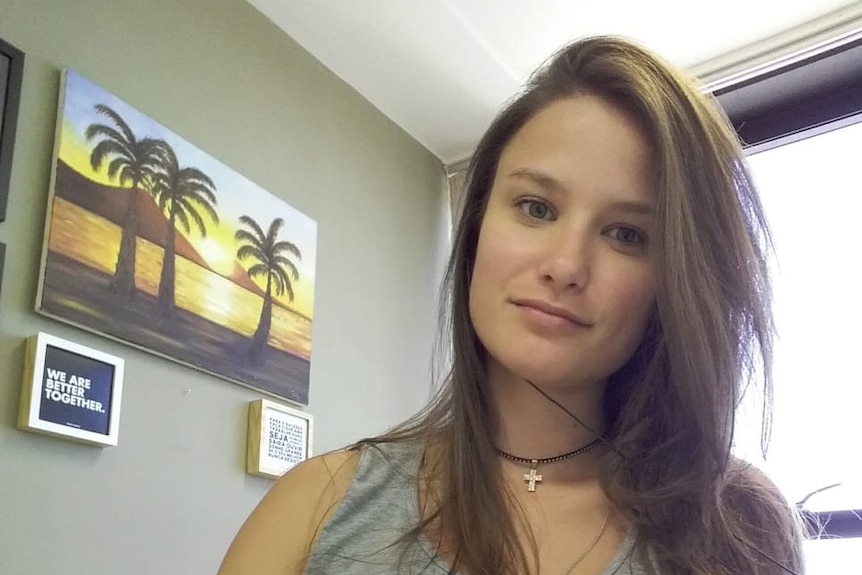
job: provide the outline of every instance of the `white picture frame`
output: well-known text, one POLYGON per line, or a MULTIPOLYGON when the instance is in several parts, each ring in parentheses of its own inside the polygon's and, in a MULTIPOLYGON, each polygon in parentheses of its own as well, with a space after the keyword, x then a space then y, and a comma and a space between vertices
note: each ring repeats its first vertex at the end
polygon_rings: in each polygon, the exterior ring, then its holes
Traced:
POLYGON ((20 429, 104 447, 118 445, 124 366, 124 359, 40 331, 27 340, 25 365, 19 409, 18 425, 20 429))
POLYGON ((246 473, 261 476, 275 478, 279 477, 299 463, 312 456, 313 415, 267 399, 259 399, 249 403, 246 473))

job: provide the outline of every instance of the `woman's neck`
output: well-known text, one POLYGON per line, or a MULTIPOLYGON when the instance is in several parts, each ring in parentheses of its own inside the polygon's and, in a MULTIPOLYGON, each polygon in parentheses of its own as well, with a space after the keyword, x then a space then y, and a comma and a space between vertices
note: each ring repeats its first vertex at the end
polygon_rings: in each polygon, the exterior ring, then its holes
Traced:
POLYGON ((604 430, 602 403, 604 384, 600 383, 588 385, 535 387, 525 380, 510 372, 495 362, 491 362, 488 369, 488 381, 497 418, 496 447, 506 452, 519 457, 540 459, 557 456, 577 449, 595 440, 604 430), (572 415, 543 395, 542 391, 566 408, 572 415))

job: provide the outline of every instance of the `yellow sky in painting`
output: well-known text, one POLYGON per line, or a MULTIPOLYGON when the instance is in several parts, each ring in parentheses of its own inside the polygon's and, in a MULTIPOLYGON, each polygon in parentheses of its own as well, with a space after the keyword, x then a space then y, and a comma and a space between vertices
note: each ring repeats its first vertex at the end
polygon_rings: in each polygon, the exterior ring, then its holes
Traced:
MULTIPOLYGON (((216 226, 207 220, 207 235, 203 238, 195 228, 190 236, 177 229, 197 250, 213 271, 228 277, 234 269, 238 244, 234 236, 240 227, 239 215, 248 215, 257 221, 266 232, 273 217, 282 217, 286 221, 278 239, 290 241, 298 246, 304 258, 296 263, 301 279, 292 282, 295 298, 291 303, 286 296, 277 299, 287 307, 309 318, 313 315, 316 245, 316 224, 254 184, 163 128, 164 132, 152 135, 166 140, 175 150, 182 166, 195 166, 212 178, 216 185, 217 207, 220 223, 216 226)), ((94 114, 84 122, 79 116, 69 121, 70 114, 64 115, 59 142, 58 157, 75 170, 90 179, 104 185, 117 186, 119 182, 110 180, 107 175, 107 161, 97 171, 92 169, 89 158, 94 143, 86 142, 82 127, 91 122, 110 124, 110 119, 94 114)), ((129 112, 117 110, 131 125, 129 112)), ((245 260, 239 264, 245 269, 253 263, 245 260)), ((264 290, 265 280, 255 279, 256 283, 264 290)))

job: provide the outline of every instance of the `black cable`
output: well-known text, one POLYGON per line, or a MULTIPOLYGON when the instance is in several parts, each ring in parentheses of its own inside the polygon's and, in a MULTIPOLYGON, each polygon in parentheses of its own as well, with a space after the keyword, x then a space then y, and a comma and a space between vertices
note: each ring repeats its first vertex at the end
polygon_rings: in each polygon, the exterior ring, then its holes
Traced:
POLYGON ((548 400, 569 415, 573 420, 586 429, 596 434, 598 438, 602 440, 606 444, 610 444, 605 439, 602 433, 597 431, 586 424, 559 402, 553 398, 531 381, 527 379, 523 379, 532 387, 548 400))

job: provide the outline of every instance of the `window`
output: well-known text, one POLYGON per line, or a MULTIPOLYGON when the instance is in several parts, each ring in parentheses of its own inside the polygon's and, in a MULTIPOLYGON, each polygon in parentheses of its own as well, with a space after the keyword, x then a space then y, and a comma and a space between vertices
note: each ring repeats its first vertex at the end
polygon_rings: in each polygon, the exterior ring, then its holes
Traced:
POLYGON ((762 466, 791 502, 798 503, 806 515, 824 524, 822 534, 804 543, 809 575, 844 572, 862 558, 862 466, 857 445, 862 436, 857 420, 862 406, 862 370, 856 365, 862 354, 862 285, 862 244, 857 244, 862 216, 862 51, 862 34, 855 34, 762 75, 714 91, 747 147, 750 165, 773 231, 776 249, 773 274, 777 331, 774 368, 775 396, 772 439, 766 461, 760 458, 759 421, 757 406, 749 403, 741 409, 736 450, 739 455, 762 466))
POLYGON ((859 219, 862 214, 862 183, 858 170, 862 148, 862 122, 753 155, 748 159, 775 237, 776 257, 773 268, 775 317, 778 336, 775 347, 775 409, 772 441, 766 468, 791 500, 797 502, 815 491, 834 484, 842 485, 811 496, 806 507, 816 510, 862 509, 862 461, 858 459, 859 423, 858 413, 862 406, 862 371, 857 367, 862 341, 862 300, 859 279, 862 268, 859 219))

